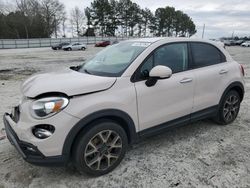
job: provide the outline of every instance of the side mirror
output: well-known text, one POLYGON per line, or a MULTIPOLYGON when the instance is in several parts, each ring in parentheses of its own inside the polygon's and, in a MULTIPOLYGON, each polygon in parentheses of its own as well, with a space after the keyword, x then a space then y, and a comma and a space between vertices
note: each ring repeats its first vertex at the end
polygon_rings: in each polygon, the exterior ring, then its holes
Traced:
POLYGON ((166 79, 171 77, 172 75, 172 71, 169 67, 160 65, 156 66, 151 70, 149 74, 149 78, 146 82, 146 85, 149 87, 154 86, 156 84, 157 80, 162 79, 166 79))
POLYGON ((150 71, 149 76, 152 77, 160 79, 164 79, 169 78, 172 76, 172 71, 169 67, 160 65, 156 66, 150 71))

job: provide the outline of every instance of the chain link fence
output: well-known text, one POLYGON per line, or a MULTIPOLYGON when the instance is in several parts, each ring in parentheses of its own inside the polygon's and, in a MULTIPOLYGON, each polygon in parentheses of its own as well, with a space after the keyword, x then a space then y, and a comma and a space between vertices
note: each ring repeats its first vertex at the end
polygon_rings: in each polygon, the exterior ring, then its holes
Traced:
POLYGON ((50 47, 53 45, 58 44, 63 42, 67 42, 72 43, 77 42, 85 44, 96 44, 97 42, 106 41, 108 40, 112 42, 113 41, 117 41, 126 40, 130 38, 128 37, 80 37, 78 38, 46 38, 26 39, 0 39, 0 49, 4 49, 23 48, 35 48, 46 47, 50 47))

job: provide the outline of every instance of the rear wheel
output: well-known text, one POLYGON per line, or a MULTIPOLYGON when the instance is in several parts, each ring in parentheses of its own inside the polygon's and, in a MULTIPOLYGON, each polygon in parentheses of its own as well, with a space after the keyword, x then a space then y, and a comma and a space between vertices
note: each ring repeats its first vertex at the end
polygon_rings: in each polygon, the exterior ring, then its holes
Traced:
POLYGON ((222 100, 220 105, 219 108, 219 110, 216 119, 215 119, 217 123, 224 125, 230 124, 231 123, 236 119, 239 112, 240 108, 241 99, 238 92, 234 90, 232 90, 228 92, 222 100))
POLYGON ((85 51, 87 49, 84 47, 82 47, 81 50, 85 51))
POLYGON ((118 124, 110 120, 101 120, 90 125, 91 129, 81 132, 76 141, 73 153, 74 163, 77 169, 81 172, 89 174, 89 175, 98 176, 108 173, 114 169, 120 163, 124 156, 128 145, 128 141, 126 133, 122 127, 118 124))

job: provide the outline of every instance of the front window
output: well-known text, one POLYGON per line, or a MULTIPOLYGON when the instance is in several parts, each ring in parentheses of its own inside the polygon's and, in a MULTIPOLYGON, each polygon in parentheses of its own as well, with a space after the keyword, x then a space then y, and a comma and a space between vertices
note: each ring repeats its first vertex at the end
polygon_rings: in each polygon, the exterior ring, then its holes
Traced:
POLYGON ((172 44, 167 44, 160 47, 155 50, 144 62, 139 71, 138 79, 141 80, 145 79, 149 77, 149 73, 150 71, 154 66, 161 65, 169 67, 172 71, 174 73, 182 72, 183 71, 187 70, 188 64, 188 48, 186 43, 174 43, 172 44))
POLYGON ((79 70, 79 72, 84 72, 90 74, 101 76, 105 76, 116 77, 123 75, 122 74, 133 61, 150 45, 150 43, 142 42, 136 42, 128 41, 126 42, 122 42, 111 46, 106 48, 100 52, 96 54, 93 58, 87 61, 79 70))
POLYGON ((159 65, 163 65, 168 67, 173 71, 171 72, 175 73, 181 72, 187 70, 188 64, 188 48, 186 43, 175 43, 173 44, 168 44, 157 49, 154 54, 154 60, 155 66, 159 65))

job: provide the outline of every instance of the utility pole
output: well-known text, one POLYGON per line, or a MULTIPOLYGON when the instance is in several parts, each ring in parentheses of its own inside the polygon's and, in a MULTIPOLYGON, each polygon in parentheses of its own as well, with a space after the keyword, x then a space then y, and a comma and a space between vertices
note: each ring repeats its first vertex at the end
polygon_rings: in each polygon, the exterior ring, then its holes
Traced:
POLYGON ((202 40, 204 38, 205 28, 205 23, 203 26, 202 36, 202 40))
POLYGON ((54 24, 55 36, 57 39, 57 24, 56 15, 54 13, 54 24))

